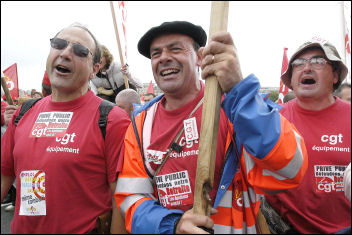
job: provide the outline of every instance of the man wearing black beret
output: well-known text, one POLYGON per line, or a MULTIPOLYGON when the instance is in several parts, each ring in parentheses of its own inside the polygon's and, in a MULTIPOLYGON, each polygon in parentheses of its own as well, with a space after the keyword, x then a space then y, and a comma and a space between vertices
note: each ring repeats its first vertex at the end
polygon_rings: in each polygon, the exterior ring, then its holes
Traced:
POLYGON ((155 98, 140 108, 134 111, 132 124, 126 133, 125 140, 125 152, 123 169, 119 176, 115 194, 116 201, 125 217, 127 231, 131 233, 204 233, 201 227, 208 229, 213 229, 215 233, 257 233, 255 218, 258 212, 261 193, 266 192, 272 193, 297 186, 303 177, 307 167, 307 157, 304 143, 301 137, 290 123, 278 113, 277 106, 268 100, 264 100, 258 92, 260 86, 257 78, 252 74, 243 79, 236 49, 229 33, 224 32, 215 34, 205 48, 207 37, 202 27, 184 21, 164 22, 159 26, 151 28, 139 41, 138 49, 141 54, 150 59, 155 81, 164 94, 155 98), (224 93, 220 115, 213 187, 209 195, 213 209, 211 217, 195 215, 192 210, 202 113, 202 107, 204 92, 204 84, 199 77, 199 68, 202 69, 202 78, 215 74, 224 93), (245 167, 240 170, 239 165, 245 167))

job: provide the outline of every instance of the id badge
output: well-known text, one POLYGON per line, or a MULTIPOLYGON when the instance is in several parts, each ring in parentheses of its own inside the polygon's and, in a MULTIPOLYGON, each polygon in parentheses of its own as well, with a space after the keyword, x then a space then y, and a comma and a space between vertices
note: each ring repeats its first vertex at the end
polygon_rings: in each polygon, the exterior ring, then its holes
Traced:
POLYGON ((198 133, 196 119, 197 118, 193 117, 186 120, 184 120, 184 130, 185 134, 186 142, 190 142, 199 138, 198 133))

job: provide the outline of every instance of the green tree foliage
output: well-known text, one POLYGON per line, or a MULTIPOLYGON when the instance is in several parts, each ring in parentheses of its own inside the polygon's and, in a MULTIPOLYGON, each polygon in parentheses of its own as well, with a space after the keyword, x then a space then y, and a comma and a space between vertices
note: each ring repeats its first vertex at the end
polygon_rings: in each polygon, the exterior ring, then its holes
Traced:
POLYGON ((268 98, 269 98, 274 102, 276 102, 278 99, 279 94, 278 91, 271 91, 268 98))

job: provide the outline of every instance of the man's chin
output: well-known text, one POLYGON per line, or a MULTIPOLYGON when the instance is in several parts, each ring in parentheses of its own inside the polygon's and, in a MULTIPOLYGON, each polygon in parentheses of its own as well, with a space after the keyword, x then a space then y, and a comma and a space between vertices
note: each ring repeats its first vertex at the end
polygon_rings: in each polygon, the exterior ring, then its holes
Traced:
POLYGON ((315 98, 317 94, 318 93, 314 90, 304 90, 300 89, 297 93, 296 91, 296 95, 297 97, 306 98, 315 98))
POLYGON ((174 82, 172 83, 162 84, 160 87, 160 89, 164 92, 175 92, 179 90, 180 88, 181 90, 181 86, 178 84, 174 82))

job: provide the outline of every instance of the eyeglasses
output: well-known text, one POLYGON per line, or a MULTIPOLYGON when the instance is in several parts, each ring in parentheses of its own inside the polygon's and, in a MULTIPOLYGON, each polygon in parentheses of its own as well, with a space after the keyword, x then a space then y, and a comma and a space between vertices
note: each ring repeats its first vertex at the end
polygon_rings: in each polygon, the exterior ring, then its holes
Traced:
MULTIPOLYGON (((92 52, 86 47, 78 43, 73 43, 72 49, 73 49, 74 54, 80 57, 87 57, 89 52, 92 56, 93 56, 92 52)), ((67 47, 70 42, 66 40, 59 38, 55 37, 55 38, 50 39, 50 44, 52 48, 59 50, 65 49, 67 47)))
POLYGON ((303 70, 305 67, 308 60, 310 64, 310 65, 313 69, 317 69, 318 70, 324 68, 324 66, 328 63, 329 63, 325 58, 321 57, 313 57, 309 59, 301 58, 299 58, 295 60, 291 63, 293 68, 297 70, 303 70))

